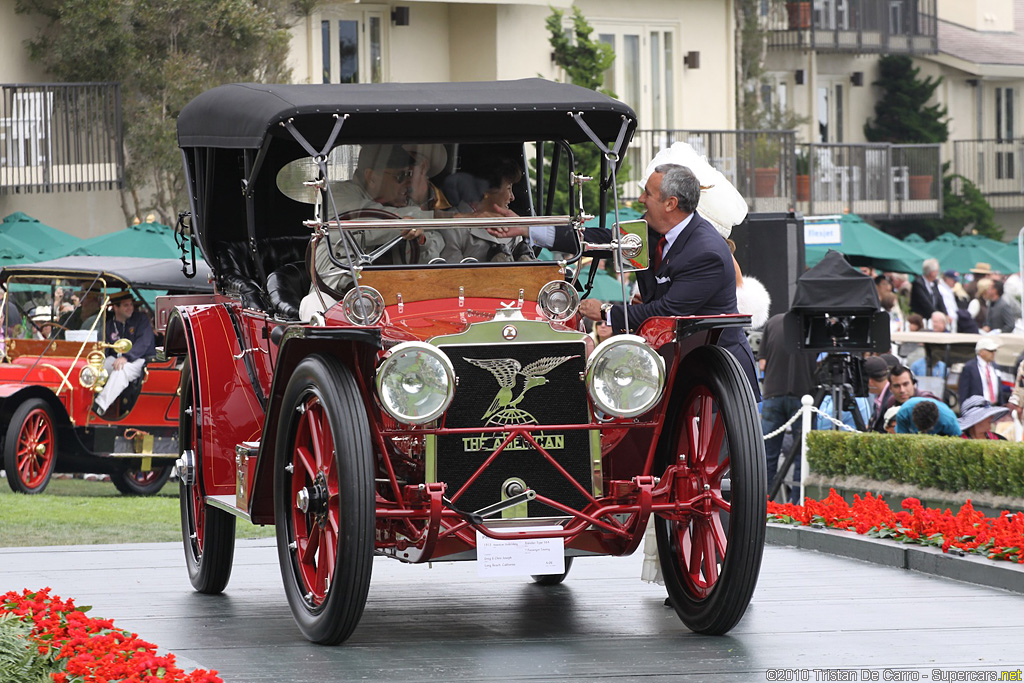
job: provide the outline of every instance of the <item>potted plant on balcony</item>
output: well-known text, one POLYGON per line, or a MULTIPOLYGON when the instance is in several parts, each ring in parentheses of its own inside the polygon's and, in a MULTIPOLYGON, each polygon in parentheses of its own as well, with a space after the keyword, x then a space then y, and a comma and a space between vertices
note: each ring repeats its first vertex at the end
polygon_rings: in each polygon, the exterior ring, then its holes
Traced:
POLYGON ((763 133, 757 135, 754 141, 754 163, 755 197, 775 197, 779 176, 780 142, 776 137, 763 133))
POLYGON ((810 201, 810 159, 806 152, 801 151, 796 154, 795 159, 797 201, 802 202, 810 201))
POLYGON ((790 29, 805 29, 810 27, 811 21, 811 4, 809 0, 792 0, 786 3, 786 7, 788 16, 788 25, 790 29))

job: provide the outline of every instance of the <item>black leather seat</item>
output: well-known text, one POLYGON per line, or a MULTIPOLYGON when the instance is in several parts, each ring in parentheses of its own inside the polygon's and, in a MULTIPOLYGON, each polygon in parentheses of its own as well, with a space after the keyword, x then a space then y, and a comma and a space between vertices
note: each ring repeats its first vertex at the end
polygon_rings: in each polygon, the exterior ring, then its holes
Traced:
MULTIPOLYGON (((271 313, 278 313, 269 293, 269 281, 266 286, 260 284, 259 273, 251 259, 247 242, 224 242, 219 245, 216 254, 217 277, 226 294, 239 294, 244 306, 261 310, 271 313)), ((306 236, 291 236, 265 239, 257 242, 257 251, 263 267, 263 271, 268 277, 281 267, 304 261, 306 249, 310 239, 306 236)), ((308 292, 309 283, 307 275, 306 286, 308 292)), ((297 316, 297 302, 295 308, 297 316)))
POLYGON ((274 271, 268 276, 267 287, 267 295, 273 312, 278 318, 286 320, 299 320, 299 305, 302 299, 310 290, 311 279, 305 261, 294 261, 283 266, 274 271))

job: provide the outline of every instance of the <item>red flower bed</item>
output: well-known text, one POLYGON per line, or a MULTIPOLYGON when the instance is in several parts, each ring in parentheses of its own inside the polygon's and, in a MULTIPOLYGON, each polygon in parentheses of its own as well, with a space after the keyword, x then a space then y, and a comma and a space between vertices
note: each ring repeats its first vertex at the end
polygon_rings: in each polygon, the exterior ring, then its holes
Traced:
POLYGON ((832 488, 828 497, 821 501, 805 498, 805 506, 768 502, 768 516, 770 521, 803 525, 822 525, 879 538, 887 538, 903 542, 940 547, 945 553, 952 549, 983 555, 994 560, 1002 560, 1024 564, 1024 514, 1004 512, 994 519, 974 510, 969 499, 954 516, 949 509, 943 511, 924 507, 917 498, 908 498, 903 501, 901 511, 893 512, 881 497, 875 497, 869 492, 862 497, 855 494, 852 507, 832 488))
POLYGON ((9 592, 0 597, 0 615, 13 614, 33 625, 31 637, 40 654, 52 658, 63 671, 51 674, 54 683, 224 683, 215 673, 198 669, 189 674, 177 667, 173 655, 157 656, 155 645, 139 639, 138 635, 114 628, 112 620, 94 619, 84 614, 89 608, 76 608, 72 601, 50 595, 50 588, 34 592, 9 592))

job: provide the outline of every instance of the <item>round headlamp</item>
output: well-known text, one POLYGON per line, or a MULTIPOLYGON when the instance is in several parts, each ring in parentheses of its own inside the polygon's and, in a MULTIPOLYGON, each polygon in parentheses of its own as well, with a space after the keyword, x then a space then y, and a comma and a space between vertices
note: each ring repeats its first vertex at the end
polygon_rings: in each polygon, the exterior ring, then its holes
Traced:
POLYGON ((80 385, 98 392, 105 385, 108 373, 104 367, 104 354, 97 351, 91 351, 87 357, 87 364, 80 370, 79 381, 80 385))
POLYGON ((441 416, 451 403, 454 394, 455 372, 451 362, 443 352, 428 344, 416 341, 397 344, 379 367, 376 378, 377 391, 382 405, 387 412, 401 424, 424 424, 441 416))
POLYGON ((648 411, 658 402, 664 389, 665 375, 664 361, 641 337, 634 335, 617 335, 599 344, 589 359, 586 373, 588 392, 595 406, 603 413, 618 417, 634 417, 648 411))
POLYGON ((538 306, 545 317, 556 322, 562 322, 572 317, 577 312, 580 302, 579 294, 571 284, 563 280, 556 280, 546 283, 540 290, 538 296, 538 306))
POLYGON ((343 310, 347 319, 354 324, 367 326, 376 324, 382 318, 385 308, 383 297, 376 289, 366 286, 361 286, 350 289, 343 298, 343 310))

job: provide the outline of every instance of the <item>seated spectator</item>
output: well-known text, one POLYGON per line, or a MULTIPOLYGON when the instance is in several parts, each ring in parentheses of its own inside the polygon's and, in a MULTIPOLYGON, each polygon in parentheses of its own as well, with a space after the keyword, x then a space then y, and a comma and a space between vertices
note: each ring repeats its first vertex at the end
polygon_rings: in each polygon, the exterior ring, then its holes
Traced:
POLYGON ((924 321, 922 315, 915 313, 913 313, 906 317, 907 326, 907 330, 913 332, 922 331, 924 328, 924 321))
POLYGON ((942 402, 936 399, 917 396, 906 400, 896 413, 895 418, 895 432, 901 434, 926 434, 946 436, 961 436, 961 429, 954 412, 942 402))
MULTIPOLYGON (((445 190, 453 202, 457 201, 457 210, 465 214, 482 212, 488 214, 511 215, 509 205, 515 198, 513 187, 524 175, 517 161, 507 158, 498 158, 487 168, 475 172, 467 179, 465 173, 454 174, 445 181, 445 190)), ((526 261, 535 260, 534 254, 527 240, 522 237, 496 237, 483 228, 461 229, 453 228, 441 230, 445 243, 440 254, 449 263, 459 263, 468 258, 479 262, 490 261, 526 261)))
POLYGON ((930 375, 928 372, 926 358, 922 356, 910 365, 911 372, 916 376, 928 376, 942 378, 946 377, 947 366, 944 361, 940 360, 933 365, 930 375))
POLYGON ((934 311, 930 317, 930 325, 931 331, 940 333, 949 332, 949 319, 946 314, 940 311, 934 311))
POLYGON ((963 432, 962 437, 968 439, 999 440, 1007 440, 1001 435, 992 430, 992 423, 1008 415, 1010 410, 1006 408, 993 406, 981 396, 970 396, 961 407, 961 416, 958 421, 960 427, 963 432))

